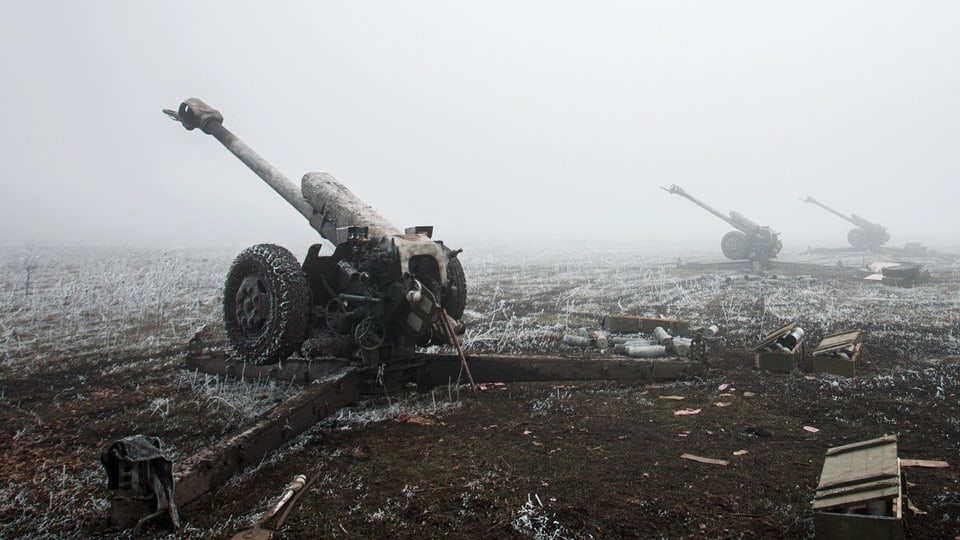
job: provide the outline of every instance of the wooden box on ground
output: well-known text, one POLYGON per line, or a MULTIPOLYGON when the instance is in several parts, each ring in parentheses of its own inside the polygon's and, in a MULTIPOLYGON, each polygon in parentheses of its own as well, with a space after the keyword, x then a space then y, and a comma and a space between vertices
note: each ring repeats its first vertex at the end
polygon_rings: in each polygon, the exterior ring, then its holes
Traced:
POLYGON ((862 332, 858 330, 845 330, 827 335, 814 350, 811 355, 813 371, 831 373, 854 378, 861 367, 862 341, 862 332))
POLYGON ((689 323, 686 321, 665 318, 643 317, 633 315, 619 314, 605 316, 602 325, 604 329, 614 333, 642 333, 651 334, 656 327, 661 327, 668 331, 672 336, 685 336, 689 334, 689 323))
POLYGON ((805 344, 802 331, 795 321, 783 326, 765 336, 763 340, 754 347, 754 367, 770 371, 788 373, 795 370, 799 362, 803 357, 805 344))
POLYGON ((902 491, 896 436, 888 436, 828 449, 813 504, 815 533, 816 539, 871 540, 883 539, 900 540, 904 538, 901 503, 902 491))

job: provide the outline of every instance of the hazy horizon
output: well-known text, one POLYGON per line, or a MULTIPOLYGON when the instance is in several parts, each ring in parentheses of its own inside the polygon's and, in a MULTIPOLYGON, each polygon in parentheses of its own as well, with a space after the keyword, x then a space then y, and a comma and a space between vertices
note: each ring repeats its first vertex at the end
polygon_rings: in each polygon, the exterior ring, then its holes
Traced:
POLYGON ((208 135, 185 131, 159 111, 196 96, 223 112, 226 126, 297 183, 305 171, 327 170, 398 226, 433 224, 438 238, 463 249, 497 244, 678 246, 719 252, 720 237, 732 227, 687 201, 658 189, 675 183, 723 213, 735 210, 782 233, 785 254, 813 247, 844 247, 850 224, 798 199, 809 195, 845 214, 855 213, 889 228, 892 248, 917 240, 934 248, 959 246, 957 127, 960 123, 958 4, 687 2, 655 3, 500 2, 469 4, 419 1, 400 4, 283 2, 133 4, 116 0, 74 4, 13 0, 0 7, 0 66, 7 82, 0 89, 6 107, 0 142, 5 154, 0 203, 0 245, 139 245, 164 248, 282 243, 300 256, 317 235, 298 214, 208 135))

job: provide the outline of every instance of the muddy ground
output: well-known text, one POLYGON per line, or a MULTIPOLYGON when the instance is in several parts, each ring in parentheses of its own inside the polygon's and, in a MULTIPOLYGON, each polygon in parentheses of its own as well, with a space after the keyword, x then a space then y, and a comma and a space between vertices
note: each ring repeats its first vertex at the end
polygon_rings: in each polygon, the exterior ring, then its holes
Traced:
MULTIPOLYGON (((181 510, 185 526, 175 537, 222 538, 255 521, 296 473, 318 478, 290 514, 280 533, 283 538, 803 538, 813 536, 811 501, 827 447, 896 433, 901 457, 949 461, 947 469, 906 468, 907 495, 915 510, 903 508, 909 538, 960 537, 960 400, 960 372, 958 268, 952 261, 934 264, 934 284, 901 290, 826 276, 748 276, 736 271, 691 274, 640 256, 630 259, 607 256, 512 262, 493 256, 467 266, 471 289, 467 346, 473 352, 600 354, 559 345, 562 334, 595 326, 604 313, 660 314, 720 325, 725 331, 712 344, 708 377, 649 386, 600 382, 512 383, 482 391, 478 401, 463 387, 446 387, 368 400, 318 426, 263 463, 181 510), (754 370, 750 346, 767 329, 796 318, 814 344, 824 333, 847 326, 867 329, 865 373, 855 379, 805 372, 778 374, 754 370), (680 458, 685 453, 729 461, 727 465, 707 464, 680 458), (681 409, 699 410, 699 414, 675 415, 681 409)), ((0 537, 126 537, 107 528, 108 494, 98 456, 112 440, 138 432, 160 437, 175 460, 194 454, 297 390, 285 384, 226 381, 182 370, 183 349, 149 313, 139 332, 157 329, 147 345, 126 346, 116 337, 108 348, 59 346, 55 351, 9 348, 0 366, 0 424, 5 449, 0 455, 0 537)), ((201 305, 215 305, 216 286, 197 279, 201 305)), ((8 303, 2 305, 7 327, 27 318, 8 303)), ((147 527, 141 537, 167 537, 163 527, 147 527)))

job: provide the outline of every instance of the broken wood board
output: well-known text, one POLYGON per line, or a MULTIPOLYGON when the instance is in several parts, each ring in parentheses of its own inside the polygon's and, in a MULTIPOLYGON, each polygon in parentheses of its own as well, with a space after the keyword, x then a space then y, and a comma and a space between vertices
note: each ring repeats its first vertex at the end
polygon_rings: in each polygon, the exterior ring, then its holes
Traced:
POLYGON ((945 461, 935 460, 912 459, 900 458, 900 466, 905 467, 939 468, 949 468, 949 463, 945 461))
POLYGON ((693 454, 685 453, 680 456, 681 458, 702 463, 726 466, 729 464, 729 460, 718 459, 699 456, 693 454))

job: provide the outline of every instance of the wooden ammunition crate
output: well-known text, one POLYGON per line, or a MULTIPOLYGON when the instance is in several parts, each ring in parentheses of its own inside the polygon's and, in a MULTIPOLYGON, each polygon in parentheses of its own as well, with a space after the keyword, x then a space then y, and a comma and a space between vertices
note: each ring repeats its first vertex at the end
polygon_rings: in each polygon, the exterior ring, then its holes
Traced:
POLYGON ((796 369, 804 355, 805 347, 805 341, 802 337, 790 351, 776 350, 767 350, 782 337, 790 333, 798 324, 794 321, 779 328, 770 333, 759 343, 754 348, 754 366, 759 369, 776 372, 789 373, 796 369))
POLYGON ((828 449, 813 504, 815 533, 815 539, 860 540, 904 540, 902 516, 902 488, 896 436, 886 436, 879 438, 828 449))
POLYGON ((813 371, 830 373, 843 376, 852 377, 856 376, 861 367, 862 347, 862 332, 857 330, 846 330, 837 332, 824 337, 820 344, 812 351, 812 367, 813 371), (853 347, 853 352, 848 359, 837 355, 837 351, 853 347))

